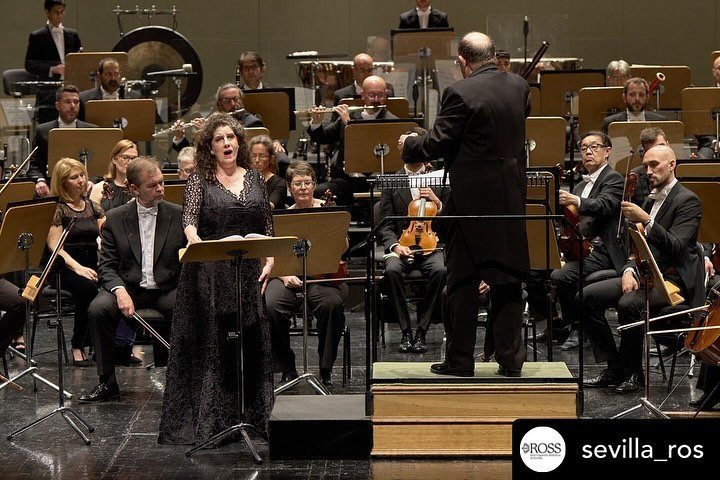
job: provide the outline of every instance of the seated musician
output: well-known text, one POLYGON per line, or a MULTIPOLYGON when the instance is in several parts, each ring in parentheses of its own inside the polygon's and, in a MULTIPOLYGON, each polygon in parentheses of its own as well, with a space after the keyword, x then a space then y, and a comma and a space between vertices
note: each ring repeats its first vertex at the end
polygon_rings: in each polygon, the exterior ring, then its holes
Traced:
MULTIPOLYGON (((177 205, 164 201, 163 175, 156 161, 148 157, 138 157, 129 164, 127 170, 127 181, 136 201, 113 209, 109 212, 101 234, 101 246, 98 276, 102 287, 88 308, 91 334, 96 351, 98 375, 101 381, 91 392, 80 397, 80 402, 95 402, 107 400, 120 394, 115 377, 116 352, 113 344, 120 315, 130 319, 137 309, 152 308, 161 313, 168 322, 155 328, 167 340, 175 301, 177 283, 180 270, 178 250, 186 243, 181 224, 181 208, 177 205)), ((167 364, 167 353, 161 345, 155 343, 154 358, 156 365, 161 366, 167 364)), ((123 355, 130 356, 129 348, 123 355)))
POLYGON ((626 61, 621 59, 621 60, 610 61, 606 68, 606 86, 624 86, 626 82, 631 76, 631 67, 626 61))
POLYGON ((347 105, 341 104, 335 107, 338 118, 326 125, 322 123, 325 112, 311 110, 311 121, 308 132, 312 140, 321 144, 329 144, 340 142, 336 157, 331 166, 332 181, 318 185, 315 192, 318 197, 328 189, 332 190, 338 198, 338 204, 345 205, 352 203, 352 188, 347 174, 344 169, 344 128, 351 119, 356 120, 394 119, 398 118, 385 108, 377 108, 385 104, 387 97, 385 80, 381 77, 372 75, 364 80, 362 86, 362 97, 365 106, 372 107, 357 111, 350 112, 347 105))
POLYGON ((626 105, 626 111, 611 115, 606 117, 603 122, 602 131, 607 134, 609 125, 614 122, 653 121, 665 121, 667 118, 657 113, 646 110, 649 97, 649 84, 645 79, 638 77, 634 77, 629 79, 625 82, 622 97, 626 105))
POLYGON ((263 83, 263 79, 266 67, 261 56, 257 52, 251 51, 247 51, 240 54, 239 61, 238 60, 241 82, 238 86, 244 91, 249 90, 256 90, 265 88, 269 88, 263 83))
MULTIPOLYGON (((697 196, 678 182, 674 174, 676 159, 673 150, 667 146, 656 146, 647 151, 643 159, 652 190, 651 194, 641 207, 629 202, 621 202, 622 215, 630 222, 644 226, 646 240, 657 264, 666 281, 670 281, 680 289, 680 294, 691 307, 701 305, 704 299, 704 293, 701 262, 696 246, 697 233, 702 215, 702 207, 697 196)), ((635 262, 629 262, 623 270, 622 278, 611 279, 595 283, 584 288, 584 311, 588 335, 593 345, 597 362, 607 362, 607 368, 595 377, 585 380, 584 384, 589 387, 606 387, 615 386, 615 393, 629 393, 638 391, 644 384, 642 364, 643 327, 635 327, 621 332, 619 349, 615 344, 613 334, 605 316, 605 308, 617 307, 618 321, 621 325, 642 320, 645 304, 644 291, 640 286, 640 279, 635 262)), ((660 287, 650 289, 650 312, 651 316, 667 305, 660 292, 660 287)))
POLYGON ((191 174, 195 172, 196 168, 195 151, 195 147, 188 146, 182 149, 178 154, 177 159, 178 169, 177 173, 180 180, 187 180, 191 174))
POLYGON ((498 71, 505 72, 512 72, 510 59, 511 59, 509 52, 505 50, 497 50, 496 53, 497 65, 498 71))
POLYGON ((59 128, 91 128, 97 126, 77 119, 80 108, 80 91, 72 85, 67 85, 57 90, 55 106, 59 114, 58 119, 41 124, 36 127, 33 147, 39 148, 31 160, 27 176, 34 179, 36 183, 36 195, 41 197, 49 195, 49 184, 46 178, 48 174, 48 142, 50 129, 59 128))
MULTIPOLYGON (((447 272, 444 262, 444 256, 440 250, 418 254, 414 253, 410 245, 402 245, 399 240, 404 230, 409 227, 409 221, 388 223, 381 231, 383 245, 385 249, 385 268, 383 276, 384 289, 388 294, 397 315, 402 334, 398 350, 402 353, 423 353, 427 351, 426 337, 433 315, 440 311, 441 295, 447 281, 447 272), (413 270, 419 270, 427 281, 425 295, 418 309, 421 313, 415 334, 413 335, 404 287, 404 281, 413 270)), ((408 209, 411 202, 423 198, 436 204, 438 214, 442 210, 443 202, 440 197, 447 201, 449 194, 449 188, 402 188, 381 191, 379 222, 388 216, 401 215, 408 215, 408 209)), ((406 163, 398 174, 415 175, 429 173, 429 168, 423 163, 406 163)), ((426 130, 419 127, 408 133, 427 134, 426 130)))
POLYGON ((253 167, 261 173, 267 189, 270 205, 272 209, 285 207, 287 192, 287 186, 285 180, 278 176, 278 168, 277 157, 273 147, 273 141, 268 136, 262 135, 258 135, 249 140, 251 162, 253 167))
POLYGON ((84 108, 88 101, 93 100, 116 100, 125 98, 132 99, 142 98, 140 92, 135 90, 125 92, 121 82, 122 76, 119 63, 117 59, 109 57, 100 60, 97 70, 97 87, 86 90, 80 93, 81 105, 80 119, 84 119, 84 108))
MULTIPOLYGON (((362 86, 365 79, 374 74, 373 59, 371 56, 365 53, 360 53, 354 57, 352 69, 353 77, 353 83, 345 87, 339 89, 334 92, 334 105, 338 105, 343 98, 360 98, 362 94, 362 86)), ((386 84, 387 92, 387 97, 394 96, 394 91, 392 85, 386 84)))
MULTIPOLYGON (((697 157, 704 159, 712 159, 717 156, 718 146, 716 139, 714 135, 701 135, 696 137, 696 139, 698 144, 697 157)), ((711 71, 713 79, 713 86, 720 87, 720 57, 717 57, 713 62, 711 71)))
MULTIPOLYGON (((26 300, 19 295, 20 289, 9 281, 0 275, 0 311, 4 312, 0 317, 0 355, 3 355, 6 349, 12 344, 17 347, 22 347, 19 351, 24 352, 25 344, 22 335, 22 328, 25 322, 25 308, 26 300)), ((3 216, 0 210, 0 226, 2 223, 3 216)))
POLYGON ((416 0, 416 8, 410 10, 401 14, 398 29, 419 29, 434 28, 449 27, 448 18, 446 13, 434 8, 430 7, 430 0, 416 0))
MULTIPOLYGON (((331 375, 332 368, 337 356, 338 347, 345 324, 344 301, 348 294, 347 283, 329 282, 312 283, 307 285, 308 307, 317 321, 319 366, 321 380, 324 385, 332 385, 331 375)), ((298 311, 303 301, 296 295, 302 286, 301 280, 296 275, 271 279, 264 294, 271 323, 271 337, 275 369, 282 372, 282 381, 291 380, 298 377, 295 361, 295 355, 290 346, 289 330, 292 313, 298 311)), ((314 208, 323 206, 321 200, 312 197, 316 179, 316 175, 311 165, 303 161, 299 161, 292 164, 286 172, 286 180, 290 187, 290 192, 295 203, 290 209, 314 208)))
MULTIPOLYGON (((623 177, 607 163, 612 149, 610 138, 602 132, 591 131, 582 135, 580 143, 583 165, 588 173, 575 187, 572 193, 560 190, 559 195, 560 205, 574 207, 578 210, 580 223, 578 227, 586 239, 592 243, 592 251, 583 261, 583 282, 590 274, 603 270, 616 270, 619 275, 627 257, 622 247, 616 240, 619 210, 624 184, 623 177)), ((577 258, 568 259, 566 251, 566 260, 563 267, 552 272, 551 279, 556 288, 562 311, 563 323, 570 326, 571 334, 561 346, 562 351, 577 348, 580 342, 577 331, 578 313, 576 307, 576 298, 579 267, 577 258)))
MULTIPOLYGON (((658 145, 668 145, 664 131, 658 127, 649 127, 642 130, 640 136, 640 142, 642 149, 641 156, 651 148, 658 145)), ((631 201, 637 205, 642 206, 650 191, 649 179, 647 173, 647 169, 643 164, 630 171, 638 175, 638 182, 633 195, 631 201)))

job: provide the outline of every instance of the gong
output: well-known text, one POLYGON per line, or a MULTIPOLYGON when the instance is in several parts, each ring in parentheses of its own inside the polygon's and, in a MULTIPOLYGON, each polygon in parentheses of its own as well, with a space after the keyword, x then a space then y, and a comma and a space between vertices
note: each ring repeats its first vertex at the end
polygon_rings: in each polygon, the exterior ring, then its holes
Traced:
POLYGON ((127 72, 123 75, 130 79, 152 80, 158 82, 158 90, 167 89, 168 102, 171 112, 179 110, 185 111, 196 102, 201 92, 203 77, 201 61, 191 44, 184 36, 169 28, 160 26, 148 26, 135 29, 124 35, 114 47, 113 51, 127 52, 128 56, 127 72), (157 76, 147 77, 148 73, 158 71, 180 69, 187 63, 191 64, 196 75, 181 78, 181 104, 178 109, 176 88, 171 77, 157 76))

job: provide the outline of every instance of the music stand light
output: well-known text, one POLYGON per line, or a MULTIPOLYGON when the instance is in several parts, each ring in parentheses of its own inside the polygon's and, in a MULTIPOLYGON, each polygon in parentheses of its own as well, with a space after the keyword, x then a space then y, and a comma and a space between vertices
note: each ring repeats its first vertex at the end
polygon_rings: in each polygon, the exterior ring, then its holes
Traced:
POLYGON ((88 171, 89 178, 102 177, 106 172, 113 148, 123 137, 122 130, 115 128, 86 128, 64 129, 56 128, 49 131, 48 148, 48 170, 47 175, 52 176, 52 172, 57 162, 62 158, 74 158, 84 163, 88 171))
POLYGON ((136 142, 153 140, 154 126, 157 113, 155 99, 123 99, 121 100, 89 100, 85 106, 85 113, 86 121, 105 128, 120 128, 123 132, 123 138, 136 142))

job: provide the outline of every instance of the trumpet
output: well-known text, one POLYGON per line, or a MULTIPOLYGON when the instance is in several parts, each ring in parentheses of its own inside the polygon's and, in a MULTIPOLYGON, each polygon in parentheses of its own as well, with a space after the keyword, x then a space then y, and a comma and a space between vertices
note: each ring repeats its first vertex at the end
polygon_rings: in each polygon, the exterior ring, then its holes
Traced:
MULTIPOLYGON (((320 113, 324 114, 337 112, 337 107, 322 107, 314 107, 310 109, 295 110, 294 113, 297 116, 302 117, 306 117, 310 116, 314 113, 320 113)), ((386 105, 380 105, 376 106, 370 105, 365 105, 363 106, 348 106, 348 111, 352 112, 353 111, 366 110, 364 109, 373 110, 386 108, 386 105)))
POLYGON ((656 73, 656 77, 649 85, 649 90, 648 94, 650 95, 654 93, 660 86, 661 83, 665 81, 665 76, 662 72, 658 72, 656 73))

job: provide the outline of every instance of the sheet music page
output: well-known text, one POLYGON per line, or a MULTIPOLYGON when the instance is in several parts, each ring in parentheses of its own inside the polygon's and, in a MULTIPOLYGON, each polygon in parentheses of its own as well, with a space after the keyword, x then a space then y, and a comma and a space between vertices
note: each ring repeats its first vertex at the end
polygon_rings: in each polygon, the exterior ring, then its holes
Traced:
MULTIPOLYGON (((440 169, 435 171, 428 173, 416 175, 412 175, 408 177, 409 184, 409 188, 419 188, 427 186, 425 185, 439 186, 441 185, 443 177, 445 173, 445 169, 440 169)), ((448 172, 447 179, 449 180, 450 176, 448 172)))
POLYGON ((4 115, 7 121, 8 126, 17 127, 29 127, 31 123, 31 116, 33 109, 34 103, 23 99, 2 99, 0 102, 4 115))
POLYGON ((391 72, 380 73, 379 75, 388 83, 392 85, 395 97, 404 97, 412 101, 412 95, 408 96, 408 85, 410 73, 407 69, 396 69, 391 72))
POLYGON ((454 64, 454 60, 436 60, 435 63, 438 83, 437 88, 442 93, 446 87, 463 78, 459 67, 454 64))

